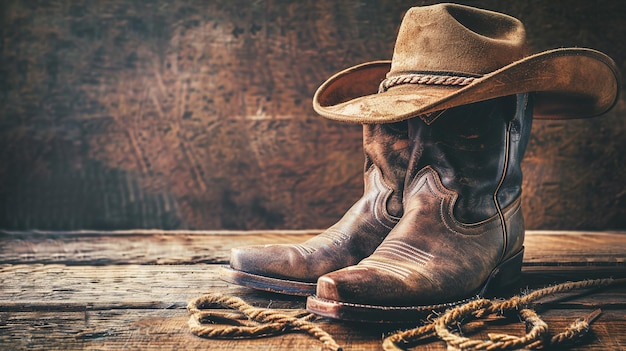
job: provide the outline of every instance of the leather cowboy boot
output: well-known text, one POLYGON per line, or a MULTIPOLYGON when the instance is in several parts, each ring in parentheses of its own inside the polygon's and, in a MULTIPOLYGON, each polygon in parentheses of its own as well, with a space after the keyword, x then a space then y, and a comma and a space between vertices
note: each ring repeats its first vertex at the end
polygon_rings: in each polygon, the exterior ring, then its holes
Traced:
POLYGON ((484 293, 488 287, 498 287, 510 284, 519 276, 523 253, 524 226, 520 207, 521 179, 520 163, 529 137, 531 118, 562 119, 598 116, 610 110, 618 100, 620 76, 615 62, 603 53, 591 49, 559 48, 529 55, 524 26, 519 20, 501 13, 454 4, 438 4, 408 9, 400 26, 391 61, 375 61, 352 66, 330 77, 316 90, 312 107, 322 116, 333 120, 366 123, 385 123, 408 120, 411 155, 403 197, 404 215, 373 254, 358 264, 322 276, 318 279, 317 296, 309 297, 307 307, 310 311, 333 318, 361 320, 412 320, 422 318, 424 312, 458 303, 484 293), (379 86, 378 93, 362 93, 372 88, 355 88, 349 83, 360 79, 360 87, 379 86))
POLYGON ((322 275, 341 268, 356 264, 373 252, 396 224, 402 215, 402 196, 409 152, 407 121, 375 125, 363 125, 363 146, 365 155, 364 190, 363 196, 356 202, 338 222, 322 233, 300 244, 283 244, 250 246, 232 249, 229 268, 223 268, 221 278, 233 283, 263 290, 293 295, 311 295, 315 293, 316 281, 322 275))
POLYGON ((318 280, 316 296, 308 298, 307 309, 318 314, 339 319, 381 321, 418 320, 430 311, 460 303, 484 294, 488 288, 501 288, 514 283, 520 275, 523 253, 524 227, 520 203, 522 173, 520 165, 530 133, 532 109, 528 94, 519 94, 448 109, 440 113, 435 121, 430 125, 420 118, 408 119, 411 154, 404 191, 404 215, 373 254, 358 264, 324 275, 318 280))

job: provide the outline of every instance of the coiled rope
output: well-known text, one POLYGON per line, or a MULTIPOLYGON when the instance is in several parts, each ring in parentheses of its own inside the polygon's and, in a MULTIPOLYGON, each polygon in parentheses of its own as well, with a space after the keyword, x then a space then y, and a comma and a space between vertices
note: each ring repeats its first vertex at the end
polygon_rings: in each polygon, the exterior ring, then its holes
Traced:
POLYGON ((304 310, 297 310, 291 315, 282 313, 269 309, 254 307, 237 297, 223 295, 218 293, 209 293, 193 300, 188 303, 187 308, 190 314, 189 325, 192 333, 201 337, 218 339, 253 338, 278 335, 294 331, 302 331, 321 341, 325 349, 331 351, 341 351, 342 349, 330 335, 312 322, 317 316, 304 310), (213 312, 207 309, 212 305, 218 305, 239 311, 249 320, 241 320, 241 315, 233 314, 222 314, 213 312), (231 325, 216 325, 215 322, 223 322, 231 325))
MULTIPOLYGON (((523 296, 514 296, 506 300, 477 299, 450 309, 422 326, 390 335, 383 340, 383 349, 387 351, 405 350, 436 337, 447 343, 449 349, 468 351, 489 351, 504 350, 523 347, 534 349, 558 346, 562 348, 579 340, 589 332, 591 323, 602 313, 598 308, 587 316, 576 320, 563 331, 551 337, 548 326, 533 309, 537 301, 544 297, 572 291, 622 284, 626 284, 626 279, 605 278, 564 283, 533 291, 523 296), (488 340, 478 340, 462 336, 454 332, 470 321, 482 319, 493 315, 510 317, 514 311, 527 325, 527 333, 521 337, 504 334, 488 333, 488 340)), ((190 301, 187 307, 190 314, 189 326, 192 333, 200 337, 222 339, 254 338, 278 335, 294 331, 304 332, 320 340, 326 350, 338 351, 342 349, 329 334, 312 322, 318 317, 304 310, 296 310, 290 315, 270 309, 253 307, 237 297, 228 296, 217 293, 209 293, 190 301), (210 310, 217 305, 236 310, 241 313, 225 313, 210 310), (242 320, 242 314, 248 319, 242 320)))
POLYGON ((626 279, 618 279, 606 278, 564 283, 536 290, 523 296, 514 296, 506 300, 498 300, 478 299, 450 309, 432 321, 420 327, 393 334, 383 340, 383 349, 387 351, 405 350, 423 341, 435 336, 446 342, 449 348, 466 351, 503 350, 525 347, 533 349, 538 349, 557 345, 564 346, 580 339, 589 332, 591 323, 598 317, 601 311, 596 310, 586 317, 577 319, 562 332, 549 338, 549 327, 532 308, 538 300, 544 297, 566 292, 620 284, 626 283, 626 279), (452 331, 473 320, 477 320, 491 315, 510 316, 512 312, 517 312, 518 316, 526 323, 528 332, 523 336, 519 337, 506 334, 488 334, 489 340, 478 340, 458 335, 452 331))

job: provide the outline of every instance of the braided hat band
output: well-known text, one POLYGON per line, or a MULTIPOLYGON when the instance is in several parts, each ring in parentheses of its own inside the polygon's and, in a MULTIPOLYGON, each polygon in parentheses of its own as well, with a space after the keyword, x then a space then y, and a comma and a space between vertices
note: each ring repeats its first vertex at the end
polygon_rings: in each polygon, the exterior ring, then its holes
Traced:
POLYGON ((406 84, 442 85, 453 86, 465 86, 470 84, 480 77, 474 77, 450 75, 444 75, 432 73, 412 73, 410 74, 400 75, 387 78, 382 81, 379 86, 378 93, 386 92, 390 88, 396 86, 406 84))

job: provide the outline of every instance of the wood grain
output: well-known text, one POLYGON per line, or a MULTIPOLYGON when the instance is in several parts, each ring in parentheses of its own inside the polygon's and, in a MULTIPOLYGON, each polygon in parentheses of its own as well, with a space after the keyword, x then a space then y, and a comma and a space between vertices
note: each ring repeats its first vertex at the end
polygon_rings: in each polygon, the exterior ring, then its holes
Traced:
MULTIPOLYGON (((53 309, 73 311, 120 309, 128 308, 157 309, 184 308, 188 300, 205 292, 220 292, 248 298, 254 303, 262 305, 269 299, 274 307, 295 308, 304 308, 304 299, 254 291, 223 282, 219 278, 219 265, 194 264, 190 265, 146 266, 136 265, 78 266, 54 265, 0 265, 0 283, 3 287, 0 299, 0 310, 11 311, 37 311, 53 309)), ((539 288, 552 284, 575 280, 610 277, 626 277, 623 269, 604 270, 597 272, 592 269, 562 270, 554 268, 550 270, 524 269, 519 287, 511 289, 512 294, 531 288, 539 288)), ((626 290, 617 288, 599 292, 591 298, 585 296, 564 302, 565 306, 574 307, 593 307, 599 299, 605 305, 612 308, 626 308, 626 290)))
MULTIPOLYGON (((317 349, 321 346, 318 341, 298 333, 253 340, 207 340, 190 335, 187 325, 188 314, 185 308, 188 301, 207 292, 218 292, 240 297, 255 306, 286 310, 305 308, 305 299, 257 291, 225 283, 219 279, 220 262, 227 259, 229 249, 234 246, 280 242, 297 242, 312 236, 320 230, 286 231, 257 231, 253 232, 132 230, 114 232, 92 231, 61 232, 33 231, 25 232, 5 231, 0 234, 0 349, 21 350, 71 350, 78 349, 119 350, 176 350, 191 349, 272 350, 317 349)), ((626 236, 618 232, 531 232, 526 239, 527 254, 520 283, 508 293, 514 294, 556 283, 599 277, 626 277, 624 266, 626 236)), ((538 311, 554 331, 560 331, 575 319, 582 317, 600 306, 604 312, 593 325, 593 332, 576 350, 620 350, 626 343, 626 286, 615 286, 610 288, 543 298, 538 306, 538 311)), ((380 350, 382 336, 396 330, 410 328, 417 325, 354 324, 323 319, 317 322, 347 350, 380 350)), ((496 332, 522 335, 525 326, 514 318, 508 321, 492 320, 485 325, 473 324, 469 336, 486 339, 487 333, 496 332)), ((446 350, 443 342, 431 341, 419 348, 425 350, 446 350)))
MULTIPOLYGON (((278 243, 296 243, 304 241, 322 231, 319 230, 281 231, 173 231, 151 230, 131 230, 111 232, 94 231, 54 232, 38 231, 20 232, 0 231, 0 239, 3 244, 0 248, 0 263, 47 263, 93 265, 116 264, 183 264, 206 263, 226 263, 230 254, 230 249, 237 246, 278 243)), ((626 267, 626 233, 616 232, 527 231, 525 243, 526 250, 524 265, 529 266, 544 266, 551 263, 562 266, 626 267)))
MULTIPOLYGON (((0 331, 0 346, 15 350, 64 350, 87 349, 110 350, 179 350, 202 349, 229 350, 319 350, 321 346, 318 341, 299 333, 290 334, 253 340, 209 340, 196 337, 188 332, 186 310, 116 310, 108 311, 69 312, 62 315, 52 312, 0 312, 0 321, 4 327, 0 331)), ((369 325, 340 323, 323 320, 319 324, 325 330, 330 333, 345 350, 381 350, 382 336, 396 329, 408 329, 408 326, 369 325)), ((626 342, 626 328, 623 312, 605 311, 593 325, 593 335, 580 346, 572 349, 594 351, 621 350, 626 342)), ((589 310, 559 310, 546 312, 541 315, 556 332, 561 331, 574 320, 589 313, 589 310)), ((487 338, 487 333, 507 333, 517 335, 524 335, 524 325, 516 320, 510 320, 508 324, 496 322, 474 331, 471 335, 476 338, 487 338)), ((444 342, 433 341, 417 348, 421 350, 446 351, 444 342)))

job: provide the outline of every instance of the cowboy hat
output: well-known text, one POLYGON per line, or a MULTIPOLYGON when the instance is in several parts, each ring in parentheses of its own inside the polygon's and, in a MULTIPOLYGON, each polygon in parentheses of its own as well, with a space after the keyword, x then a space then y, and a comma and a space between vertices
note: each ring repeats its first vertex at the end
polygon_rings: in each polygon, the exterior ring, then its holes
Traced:
POLYGON ((565 119, 597 116, 609 111, 617 102, 620 85, 619 72, 613 60, 599 51, 583 48, 561 48, 528 55, 524 27, 519 20, 504 14, 455 4, 440 4, 409 9, 402 22, 391 61, 374 61, 348 68, 332 76, 319 87, 313 98, 313 106, 316 112, 329 119, 362 123, 385 123, 403 120, 419 116, 428 124, 433 122, 444 109, 508 95, 531 92, 535 95, 534 118, 545 119, 565 119))

